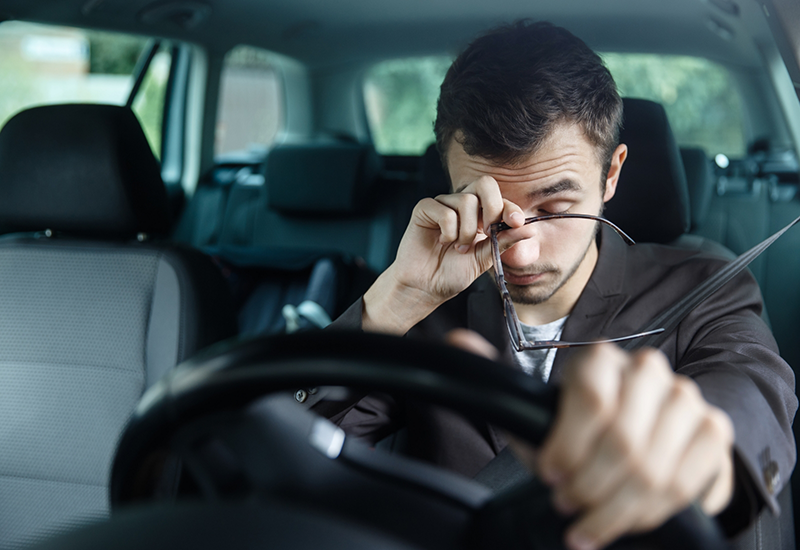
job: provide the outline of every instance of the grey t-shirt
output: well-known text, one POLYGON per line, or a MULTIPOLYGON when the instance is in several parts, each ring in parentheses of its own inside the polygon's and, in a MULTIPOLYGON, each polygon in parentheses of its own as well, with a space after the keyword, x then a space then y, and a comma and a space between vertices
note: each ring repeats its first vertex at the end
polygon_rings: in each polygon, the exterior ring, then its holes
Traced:
MULTIPOLYGON (((555 348, 540 350, 527 350, 514 353, 514 360, 526 373, 547 382, 549 378, 556 352, 555 348)), ((534 326, 520 323, 527 341, 559 340, 565 323, 569 316, 565 317, 544 325, 534 326)))

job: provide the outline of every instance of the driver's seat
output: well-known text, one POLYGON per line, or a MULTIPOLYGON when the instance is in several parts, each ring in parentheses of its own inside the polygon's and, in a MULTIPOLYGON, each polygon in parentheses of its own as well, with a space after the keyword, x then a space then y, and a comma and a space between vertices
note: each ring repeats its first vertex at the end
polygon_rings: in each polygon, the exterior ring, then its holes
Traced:
POLYGON ((226 299, 227 287, 212 262, 200 252, 159 240, 170 228, 168 200, 157 162, 133 113, 127 108, 103 105, 64 105, 34 108, 17 114, 0 132, 0 226, 5 234, 0 240, 0 542, 0 548, 18 548, 77 524, 107 516, 109 471, 117 439, 144 390, 168 370, 207 345, 235 334, 235 320, 226 299))

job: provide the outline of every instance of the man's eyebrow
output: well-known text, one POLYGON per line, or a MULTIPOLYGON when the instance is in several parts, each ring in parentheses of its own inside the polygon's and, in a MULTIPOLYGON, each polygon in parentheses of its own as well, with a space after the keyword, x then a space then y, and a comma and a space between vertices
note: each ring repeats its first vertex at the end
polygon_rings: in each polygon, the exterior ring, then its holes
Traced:
MULTIPOLYGON (((535 190, 529 193, 529 198, 544 198, 564 192, 579 192, 583 190, 582 186, 577 182, 571 179, 564 179, 550 186, 535 190)), ((465 184, 455 189, 454 193, 459 193, 469 185, 465 184)))
POLYGON ((532 199, 537 199, 546 198, 558 194, 566 192, 578 192, 583 190, 582 186, 574 180, 570 179, 564 179, 550 186, 535 190, 529 193, 528 197, 532 199))

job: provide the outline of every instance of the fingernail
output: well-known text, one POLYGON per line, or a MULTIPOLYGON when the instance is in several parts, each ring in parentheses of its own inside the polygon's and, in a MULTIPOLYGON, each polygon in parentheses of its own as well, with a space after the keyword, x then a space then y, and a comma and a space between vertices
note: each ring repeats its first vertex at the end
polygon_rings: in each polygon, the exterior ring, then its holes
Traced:
POLYGON ((470 248, 469 245, 460 245, 456 247, 458 252, 463 254, 467 252, 469 249, 470 248))
POLYGON ((561 515, 569 516, 573 514, 577 511, 577 507, 571 500, 560 493, 554 493, 552 500, 553 506, 561 515))
POLYGON ((594 541, 580 533, 571 532, 567 534, 566 541, 567 546, 572 550, 595 550, 596 548, 594 541))
POLYGON ((510 220, 515 222, 520 223, 524 221, 524 219, 520 213, 518 212, 513 212, 510 216, 510 220))

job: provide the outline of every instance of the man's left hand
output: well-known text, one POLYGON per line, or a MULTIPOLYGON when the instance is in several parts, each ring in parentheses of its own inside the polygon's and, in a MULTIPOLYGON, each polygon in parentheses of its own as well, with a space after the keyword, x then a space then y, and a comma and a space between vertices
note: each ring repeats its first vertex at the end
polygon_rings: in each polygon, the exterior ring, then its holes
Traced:
MULTIPOLYGON (((675 374, 663 354, 652 348, 629 354, 613 344, 598 344, 575 354, 565 370, 556 421, 539 451, 512 437, 511 445, 518 458, 552 487, 555 507, 563 513, 577 516, 566 532, 566 543, 573 550, 592 550, 604 547, 623 535, 654 529, 696 500, 708 515, 717 515, 729 503, 734 489, 732 450, 734 434, 732 422, 726 413, 705 401, 696 383, 688 377, 675 374)), ((459 329, 448 334, 448 343, 491 359, 497 359, 499 353, 483 337, 469 330, 459 329)))
POLYGON ((665 356, 653 348, 628 354, 612 344, 591 346, 577 355, 566 368, 556 420, 542 448, 536 454, 515 443, 517 454, 553 488, 554 506, 563 513, 577 515, 567 532, 566 543, 574 550, 589 550, 603 547, 623 535, 653 529, 694 501, 698 501, 707 514, 714 515, 722 511, 730 500, 733 490, 732 446, 734 434, 731 420, 724 412, 706 402, 695 382, 673 372, 665 356))

